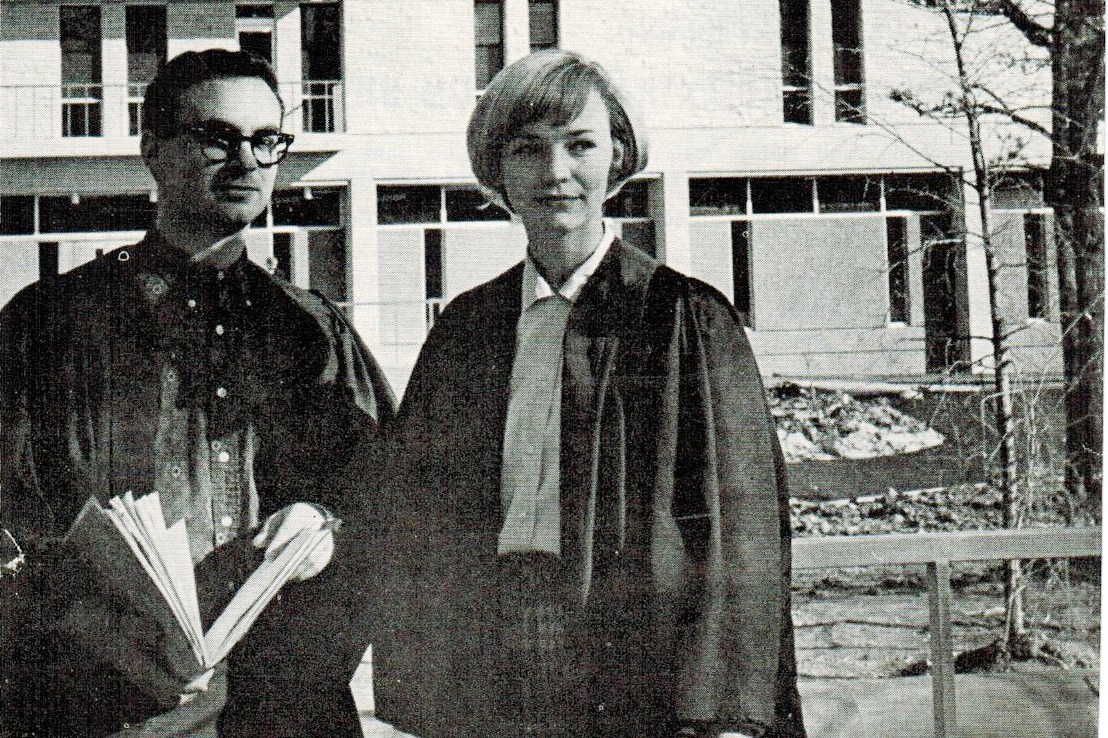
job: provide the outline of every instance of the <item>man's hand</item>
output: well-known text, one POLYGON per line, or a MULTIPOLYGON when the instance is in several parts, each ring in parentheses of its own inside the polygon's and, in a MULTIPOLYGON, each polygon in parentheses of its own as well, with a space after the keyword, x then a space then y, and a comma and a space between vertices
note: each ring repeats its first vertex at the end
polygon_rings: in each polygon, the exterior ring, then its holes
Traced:
MULTIPOLYGON (((327 520, 317 507, 305 503, 297 502, 282 509, 269 517, 253 540, 253 546, 266 549, 265 558, 271 560, 280 554, 286 545, 302 530, 317 530, 323 527, 327 520)), ((328 530, 325 536, 307 556, 292 576, 292 580, 304 580, 314 576, 324 569, 329 562, 334 552, 334 543, 332 531, 328 530)))

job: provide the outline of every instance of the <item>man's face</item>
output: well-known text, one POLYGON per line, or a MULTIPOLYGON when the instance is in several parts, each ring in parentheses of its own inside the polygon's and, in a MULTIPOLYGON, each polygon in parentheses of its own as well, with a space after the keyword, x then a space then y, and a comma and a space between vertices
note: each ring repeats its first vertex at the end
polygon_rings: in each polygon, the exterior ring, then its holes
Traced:
POLYGON ((277 166, 260 167, 248 142, 242 143, 222 161, 212 162, 204 155, 200 141, 189 130, 199 125, 209 132, 226 134, 233 140, 240 135, 248 137, 260 132, 280 132, 281 110, 277 97, 261 78, 238 77, 204 81, 184 91, 181 98, 179 134, 169 139, 157 139, 147 134, 143 142, 143 154, 159 187, 159 210, 180 222, 194 225, 196 229, 216 236, 229 235, 248 225, 262 212, 270 200, 277 172, 277 166))

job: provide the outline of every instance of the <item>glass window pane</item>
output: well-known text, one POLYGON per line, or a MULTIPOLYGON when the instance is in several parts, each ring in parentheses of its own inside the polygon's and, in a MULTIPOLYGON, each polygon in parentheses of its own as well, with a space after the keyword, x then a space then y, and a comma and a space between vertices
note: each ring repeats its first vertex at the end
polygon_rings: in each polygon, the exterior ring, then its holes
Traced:
POLYGON ((787 86, 806 86, 810 84, 809 54, 809 13, 808 0, 780 0, 781 44, 783 84, 787 86))
POLYGON ((531 51, 556 47, 558 43, 557 38, 557 6, 555 0, 532 0, 529 4, 529 23, 530 43, 531 51))
POLYGON ((302 75, 305 80, 340 80, 342 76, 341 71, 340 44, 340 23, 339 6, 335 4, 310 3, 301 5, 302 75))
POLYGON ((639 180, 626 183, 616 195, 605 203, 604 210, 604 215, 608 217, 639 218, 650 217, 648 201, 648 182, 644 180, 639 180))
POLYGON ((940 173, 910 175, 887 175, 885 179, 886 210, 942 211, 955 206, 960 200, 957 191, 958 182, 953 175, 940 173))
POLYGON ((34 213, 34 196, 0 196, 0 234, 5 235, 31 234, 35 232, 34 213))
POLYGON ((864 94, 862 88, 853 88, 855 89, 837 90, 835 96, 835 102, 836 120, 842 122, 865 124, 864 94))
POLYGON ((309 288, 317 291, 333 302, 344 302, 348 299, 346 277, 346 245, 345 232, 342 228, 333 230, 313 230, 308 233, 309 288))
POLYGON ((63 84, 84 83, 101 83, 101 16, 99 6, 85 6, 60 6, 60 40, 63 84))
POLYGON ((274 18, 274 9, 272 4, 242 4, 236 5, 236 18, 264 18, 262 19, 274 18))
POLYGON ((886 218, 886 226, 889 292, 890 322, 909 323, 909 290, 908 251, 906 237, 906 219, 899 217, 886 218))
POLYGON ((129 82, 148 82, 152 80, 159 64, 167 55, 166 7, 161 5, 127 5, 126 10, 126 42, 128 58, 127 71, 129 82))
POLYGON ((831 5, 832 27, 832 38, 834 50, 834 76, 836 85, 849 84, 861 84, 863 71, 862 66, 862 46, 860 0, 835 0, 831 5))
POLYGON ((382 186, 377 188, 378 204, 378 224, 425 223, 441 223, 440 204, 441 188, 437 186, 382 186))
POLYGON ((1048 292, 1049 288, 1046 239, 1045 216, 1041 214, 1025 214, 1024 219, 1024 226, 1027 272, 1028 306, 1028 317, 1044 319, 1048 316, 1048 292))
POLYGON ((425 260, 425 271, 426 299, 441 299, 443 295, 444 274, 442 230, 437 228, 424 230, 425 260))
POLYGON ((311 188, 312 198, 307 199, 303 188, 275 191, 272 202, 273 218, 274 225, 285 226, 341 226, 343 190, 338 188, 311 188))
POLYGON ((475 4, 475 40, 478 45, 502 44, 501 2, 497 0, 490 2, 486 0, 478 0, 475 4))
POLYGON ((860 176, 837 176, 818 178, 817 183, 820 212, 853 212, 876 211, 880 209, 880 178, 860 176))
POLYGON ((690 211, 691 215, 743 214, 747 213, 747 178, 703 178, 690 180, 690 211))
POLYGON ((751 199, 754 213, 813 213, 812 181, 805 178, 793 177, 751 179, 751 199))
POLYGON ((783 121, 789 123, 809 124, 813 123, 810 91, 806 89, 800 90, 787 90, 783 92, 783 121))
POLYGON ((452 188, 446 190, 446 200, 447 220, 452 222, 463 221, 501 221, 510 219, 508 212, 496 205, 489 203, 479 190, 466 188, 452 188))
POLYGON ((145 195, 83 196, 77 205, 73 205, 68 196, 45 196, 40 198, 40 231, 44 233, 136 231, 148 229, 153 223, 157 206, 145 195))
POLYGON ((749 327, 751 323, 750 319, 752 291, 751 278, 751 235, 753 224, 748 221, 732 221, 732 242, 734 305, 744 324, 749 327))

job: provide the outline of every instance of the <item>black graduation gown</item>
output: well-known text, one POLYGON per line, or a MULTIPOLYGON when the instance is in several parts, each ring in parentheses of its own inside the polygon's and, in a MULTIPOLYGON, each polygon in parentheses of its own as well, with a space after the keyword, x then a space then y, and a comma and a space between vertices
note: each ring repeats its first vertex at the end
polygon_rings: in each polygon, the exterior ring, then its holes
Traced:
MULTIPOLYGON (((570 315, 565 336, 562 399, 561 550, 573 578, 564 594, 574 614, 570 629, 583 657, 586 691, 565 697, 579 706, 580 736, 670 736, 678 720, 701 720, 754 735, 803 736, 789 607, 789 524, 783 461, 753 355, 733 307, 715 289, 672 270, 617 240, 581 293, 570 315)), ((348 533, 363 544, 348 583, 363 594, 358 627, 373 644, 377 711, 380 718, 418 736, 489 736, 497 693, 482 648, 495 595, 490 589, 503 517, 500 493, 502 447, 523 269, 521 265, 459 297, 445 309, 424 346, 400 407, 384 491, 363 499, 370 505, 348 533)))

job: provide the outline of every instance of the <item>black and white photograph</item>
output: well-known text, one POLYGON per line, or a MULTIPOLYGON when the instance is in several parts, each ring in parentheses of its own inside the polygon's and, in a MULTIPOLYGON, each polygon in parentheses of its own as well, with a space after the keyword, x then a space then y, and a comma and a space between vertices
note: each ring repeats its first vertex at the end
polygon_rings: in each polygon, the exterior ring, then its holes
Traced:
POLYGON ((0 0, 0 738, 1092 738, 1100 733, 1103 435, 1105 2, 1091 0, 0 0))

